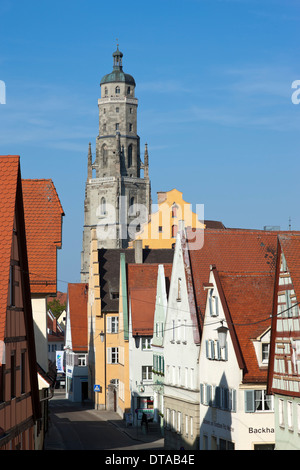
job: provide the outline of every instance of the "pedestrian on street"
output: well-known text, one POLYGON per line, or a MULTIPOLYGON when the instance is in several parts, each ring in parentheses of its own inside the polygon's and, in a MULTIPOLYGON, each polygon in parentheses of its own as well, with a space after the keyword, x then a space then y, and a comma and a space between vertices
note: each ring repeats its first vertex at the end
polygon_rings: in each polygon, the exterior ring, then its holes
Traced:
POLYGON ((144 425, 145 427, 145 431, 147 434, 148 430, 148 422, 147 417, 145 413, 143 413, 142 416, 141 427, 143 428, 144 425))

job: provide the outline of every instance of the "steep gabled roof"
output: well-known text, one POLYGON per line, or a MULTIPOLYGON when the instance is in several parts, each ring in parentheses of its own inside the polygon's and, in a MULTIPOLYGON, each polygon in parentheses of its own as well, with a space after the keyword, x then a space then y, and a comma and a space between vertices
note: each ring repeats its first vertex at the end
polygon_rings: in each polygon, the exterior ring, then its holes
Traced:
MULTIPOLYGON (((0 156, 0 263, 1 267, 0 272, 0 346, 3 341, 6 330, 6 324, 8 301, 10 267, 12 250, 12 244, 14 225, 15 221, 16 232, 18 243, 19 265, 21 276, 23 305, 29 363, 30 364, 29 371, 31 386, 32 407, 34 417, 38 419, 41 415, 37 377, 37 368, 33 321, 30 291, 28 260, 26 242, 25 220, 23 202, 22 185, 20 165, 20 156, 0 156)), ((0 347, 0 363, 2 363, 3 353, 0 347)))
POLYGON ((72 350, 75 352, 86 352, 88 348, 88 339, 87 316, 88 288, 88 284, 82 283, 69 283, 68 286, 68 299, 69 307, 70 323, 70 327, 72 342, 72 350))
MULTIPOLYGON (((202 324, 204 315, 207 295, 207 290, 203 290, 203 285, 209 281, 210 265, 216 265, 220 271, 225 271, 229 273, 237 273, 235 272, 270 274, 274 273, 276 266, 277 240, 278 232, 272 232, 253 230, 232 229, 220 230, 214 230, 206 229, 204 232, 204 243, 202 248, 198 250, 193 250, 192 244, 189 243, 189 253, 194 290, 195 300, 198 312, 200 324, 202 324)), ((194 234, 187 232, 188 239, 192 239, 194 234)))
POLYGON ((259 338, 271 325, 271 314, 272 314, 275 273, 251 273, 239 272, 234 274, 226 272, 218 272, 216 268, 213 268, 214 273, 225 315, 228 327, 230 331, 238 362, 243 371, 243 383, 266 383, 267 379, 267 369, 260 368, 255 351, 253 341, 259 338))
POLYGON ((31 293, 56 294, 57 284, 57 249, 61 247, 62 241, 62 219, 64 212, 53 183, 51 179, 26 179, 22 181, 23 192, 28 255, 30 275, 31 293))
POLYGON ((132 335, 134 336, 138 334, 140 336, 153 336, 153 325, 155 309, 156 293, 156 288, 132 288, 130 291, 131 312, 132 330, 132 335))
MULTIPOLYGON (((13 227, 14 223, 16 202, 17 187, 19 172, 19 156, 0 156, 0 202, 1 206, 0 215, 0 263, 1 267, 0 272, 0 341, 4 340, 8 291, 10 263, 12 244, 13 227)), ((2 358, 0 355, 0 361, 2 358)))
MULTIPOLYGON (((140 336, 153 336, 153 326, 155 310, 158 267, 163 262, 158 264, 129 264, 127 269, 128 281, 127 283, 129 295, 128 299, 131 304, 132 328, 132 335, 139 333, 140 336)), ((168 263, 164 265, 165 269, 165 276, 167 287, 170 283, 172 264, 168 263)))

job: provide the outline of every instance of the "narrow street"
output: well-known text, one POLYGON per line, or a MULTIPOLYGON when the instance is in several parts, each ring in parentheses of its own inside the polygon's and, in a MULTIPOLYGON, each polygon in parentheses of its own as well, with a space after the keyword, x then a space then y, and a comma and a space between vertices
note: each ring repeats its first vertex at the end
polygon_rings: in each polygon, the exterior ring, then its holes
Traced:
POLYGON ((151 432, 147 435, 143 434, 141 429, 131 428, 126 428, 124 422, 117 413, 105 411, 99 411, 94 409, 93 404, 83 403, 73 403, 66 399, 64 390, 55 390, 55 396, 50 400, 49 407, 49 428, 45 442, 45 450, 152 450, 156 450, 163 449, 163 440, 157 432, 151 432))

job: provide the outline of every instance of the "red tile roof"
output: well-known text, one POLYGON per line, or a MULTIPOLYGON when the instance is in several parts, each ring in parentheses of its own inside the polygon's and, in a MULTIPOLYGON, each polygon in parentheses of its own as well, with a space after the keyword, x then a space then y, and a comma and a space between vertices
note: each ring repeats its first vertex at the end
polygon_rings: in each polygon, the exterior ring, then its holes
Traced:
MULTIPOLYGON (((216 265, 219 270, 229 272, 260 273, 269 274, 274 273, 276 266, 277 240, 278 232, 256 231, 237 229, 215 230, 206 229, 204 232, 204 243, 202 248, 198 250, 189 249, 189 253, 196 305, 198 310, 199 320, 202 325, 205 309, 207 294, 207 290, 203 290, 203 284, 209 282, 210 265, 216 265)), ((187 231, 188 237, 193 236, 187 231)))
POLYGON ((292 282, 298 302, 300 301, 300 235, 293 233, 287 233, 278 237, 278 239, 285 257, 288 270, 289 270, 292 282))
POLYGON ((62 243, 62 218, 64 212, 53 183, 51 179, 29 180, 22 180, 27 243, 28 259, 30 275, 31 293, 56 294, 57 284, 57 248, 60 248, 62 243))
POLYGON ((227 322, 232 332, 233 340, 233 344, 237 340, 244 364, 243 379, 243 383, 266 383, 267 379, 267 368, 260 368, 258 362, 254 347, 253 342, 271 326, 271 320, 275 277, 275 273, 269 274, 265 273, 254 273, 250 274, 240 273, 233 274, 231 273, 219 272, 218 274, 228 309, 230 317, 227 322))
POLYGON ((155 309, 156 297, 156 288, 132 288, 130 291, 131 311, 132 327, 132 334, 134 335, 139 334, 139 336, 153 336, 153 325, 155 309))
MULTIPOLYGON (((153 325, 155 309, 157 280, 158 272, 158 265, 164 263, 150 264, 128 264, 128 283, 129 301, 131 301, 132 326, 133 334, 139 333, 140 336, 153 336, 153 325)), ((166 263, 164 267, 166 282, 168 287, 171 278, 172 264, 166 263)))
POLYGON ((0 241, 0 267, 1 265, 0 274, 0 341, 4 340, 8 291, 10 263, 12 244, 13 227, 15 214, 15 210, 17 186, 19 171, 19 156, 1 156, 0 159, 0 241))
POLYGON ((88 284, 82 283, 69 283, 68 286, 68 297, 70 320, 70 325, 72 341, 72 348, 74 352, 87 352, 88 346, 87 312, 88 292, 88 284))

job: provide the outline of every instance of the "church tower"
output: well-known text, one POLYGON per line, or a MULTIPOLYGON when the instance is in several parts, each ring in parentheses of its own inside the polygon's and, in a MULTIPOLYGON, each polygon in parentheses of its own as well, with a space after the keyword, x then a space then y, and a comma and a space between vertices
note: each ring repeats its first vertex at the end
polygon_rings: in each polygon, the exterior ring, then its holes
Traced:
POLYGON ((113 71, 103 77, 100 83, 101 97, 98 101, 99 115, 99 134, 96 139, 95 157, 93 162, 91 143, 89 145, 87 167, 87 178, 85 191, 84 214, 83 247, 81 261, 81 282, 88 282, 91 230, 95 227, 98 240, 98 248, 126 248, 142 224, 148 221, 151 209, 151 186, 149 176, 149 160, 147 144, 145 144, 144 163, 140 157, 140 139, 137 133, 137 113, 138 101, 135 95, 136 82, 131 75, 124 73, 122 64, 123 56, 118 47, 113 54, 113 71))

